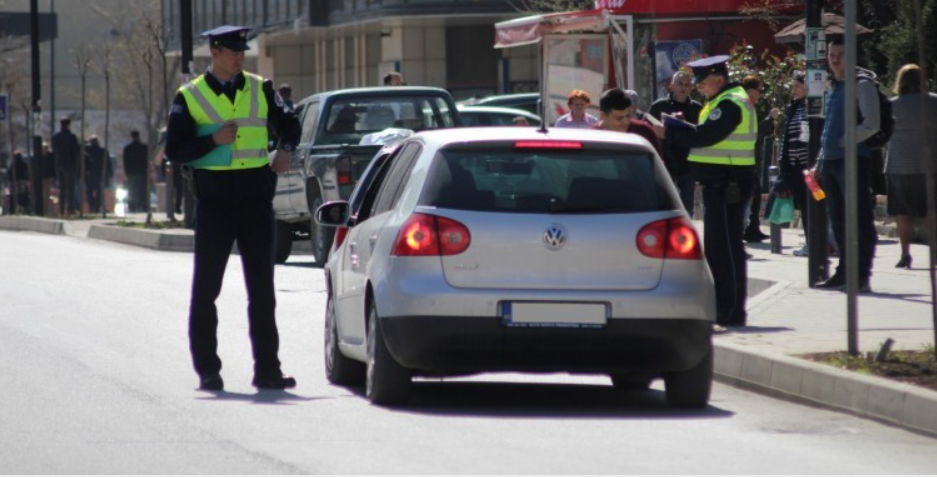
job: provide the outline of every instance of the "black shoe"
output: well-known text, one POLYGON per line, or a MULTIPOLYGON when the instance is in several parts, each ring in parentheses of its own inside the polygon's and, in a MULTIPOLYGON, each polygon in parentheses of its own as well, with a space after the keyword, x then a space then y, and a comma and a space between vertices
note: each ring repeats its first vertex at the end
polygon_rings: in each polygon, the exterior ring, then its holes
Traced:
POLYGON ((291 377, 280 374, 273 376, 255 376, 252 382, 253 386, 259 389, 273 389, 277 390, 290 389, 296 387, 296 380, 291 377))
POLYGON ((832 290, 840 290, 844 288, 846 284, 845 278, 841 276, 833 274, 833 276, 825 281, 819 282, 815 284, 815 288, 821 289, 832 290))
POLYGON ((200 382, 199 389, 207 391, 222 391, 224 388, 224 384, 222 379, 220 375, 217 374, 209 376, 201 377, 200 382))
POLYGON ((747 230, 743 235, 743 240, 749 243, 760 243, 770 238, 770 236, 761 232, 760 230, 747 230))
POLYGON ((912 263, 912 259, 911 255, 903 255, 899 262, 895 265, 896 268, 900 268, 911 269, 912 263))

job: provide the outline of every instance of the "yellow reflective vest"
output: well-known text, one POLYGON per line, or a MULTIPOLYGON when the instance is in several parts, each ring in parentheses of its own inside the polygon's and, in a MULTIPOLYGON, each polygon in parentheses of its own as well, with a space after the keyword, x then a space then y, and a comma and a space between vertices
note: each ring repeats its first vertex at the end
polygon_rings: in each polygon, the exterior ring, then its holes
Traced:
POLYGON ((214 134, 227 120, 235 120, 238 126, 237 137, 233 144, 219 145, 206 155, 187 164, 191 167, 199 169, 222 170, 247 169, 261 167, 269 163, 267 150, 268 140, 267 119, 269 106, 263 93, 263 77, 244 72, 245 86, 236 92, 233 104, 225 94, 216 94, 209 86, 203 74, 178 89, 185 99, 187 107, 195 123, 198 137, 214 134))
MULTIPOLYGON (((722 101, 730 101, 738 105, 742 114, 742 119, 733 132, 724 140, 711 146, 703 148, 692 148, 687 160, 694 163, 734 166, 755 166, 755 149, 757 134, 756 114, 745 90, 740 85, 726 90, 705 105, 699 116, 699 124, 706 123, 722 101)), ((717 120, 718 116, 712 119, 717 120)), ((718 110, 715 114, 719 114, 718 110)))

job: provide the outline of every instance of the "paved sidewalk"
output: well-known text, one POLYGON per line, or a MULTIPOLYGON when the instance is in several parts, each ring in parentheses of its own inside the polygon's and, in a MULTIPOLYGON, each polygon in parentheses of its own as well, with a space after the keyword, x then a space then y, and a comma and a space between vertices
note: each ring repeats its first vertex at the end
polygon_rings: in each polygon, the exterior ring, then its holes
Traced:
MULTIPOLYGON (((808 287, 807 258, 792 255, 804 242, 803 231, 798 229, 782 229, 783 254, 771 254, 769 242, 746 246, 753 257, 749 262, 749 278, 774 282, 767 290, 748 299, 749 326, 716 336, 716 371, 723 380, 818 404, 830 406, 917 430, 937 435, 937 392, 838 369, 796 358, 802 354, 847 350, 847 295, 843 292, 812 289, 808 287)), ((895 340, 894 350, 923 348, 934 343, 929 273, 928 248, 923 245, 912 245, 911 252, 916 262, 912 270, 893 268, 900 258, 900 246, 896 238, 881 237, 878 244, 871 283, 872 293, 858 295, 859 348, 862 353, 876 351, 887 338, 895 340)), ((831 259, 830 273, 834 272, 838 257, 831 259)))
MULTIPOLYGON (((768 243, 748 245, 748 250, 753 256, 749 263, 749 326, 715 337, 715 369, 718 379, 737 385, 813 404, 831 407, 937 436, 937 392, 830 367, 800 358, 803 354, 847 349, 846 293, 816 290, 808 287, 807 258, 793 256, 792 251, 800 247, 804 240, 801 229, 783 229, 783 254, 772 254, 768 243)), ((916 266, 911 270, 895 269, 894 265, 901 257, 897 239, 882 236, 878 244, 871 286, 874 293, 858 295, 858 315, 860 352, 876 351, 888 337, 896 341, 893 349, 918 349, 934 344, 927 246, 911 245, 916 266)), ((0 218, 0 230, 26 230, 109 240, 163 250, 192 250, 193 232, 186 230, 151 231, 110 226, 118 219, 65 221, 9 216, 0 218)), ((134 214, 124 219, 143 222, 146 215, 134 214)), ((154 214, 154 220, 165 220, 164 214, 154 214)), ((837 259, 833 257, 832 272, 837 259)))

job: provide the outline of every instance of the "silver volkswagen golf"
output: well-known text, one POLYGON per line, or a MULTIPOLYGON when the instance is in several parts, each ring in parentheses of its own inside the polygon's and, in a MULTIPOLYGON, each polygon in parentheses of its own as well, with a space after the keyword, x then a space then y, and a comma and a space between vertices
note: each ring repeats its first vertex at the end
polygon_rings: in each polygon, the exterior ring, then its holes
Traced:
POLYGON ((602 131, 520 128, 480 128, 431 131, 413 135, 371 163, 349 202, 331 202, 318 208, 316 221, 337 228, 335 246, 325 267, 328 290, 325 342, 327 378, 334 384, 366 384, 366 396, 376 404, 397 404, 408 400, 413 376, 461 375, 488 372, 561 372, 608 375, 616 389, 647 389, 654 378, 664 378, 667 401, 675 407, 700 408, 708 404, 713 373, 712 324, 715 314, 714 284, 695 229, 688 219, 660 158, 645 140, 634 135, 602 131))

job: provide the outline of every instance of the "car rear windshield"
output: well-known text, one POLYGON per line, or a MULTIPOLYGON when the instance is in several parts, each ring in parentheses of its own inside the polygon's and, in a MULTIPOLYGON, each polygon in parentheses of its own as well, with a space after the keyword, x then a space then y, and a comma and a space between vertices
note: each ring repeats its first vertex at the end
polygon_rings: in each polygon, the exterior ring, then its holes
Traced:
POLYGON ((638 150, 584 148, 580 150, 564 149, 522 149, 500 146, 447 149, 440 151, 434 161, 420 201, 421 205, 466 210, 526 213, 569 213, 642 212, 671 209, 675 206, 655 171, 653 157, 646 152, 638 150))
POLYGON ((324 138, 319 144, 357 144, 364 135, 392 128, 400 128, 420 131, 426 129, 449 128, 454 126, 453 113, 445 99, 441 97, 427 96, 423 97, 389 97, 340 99, 333 102, 326 118, 324 138))

